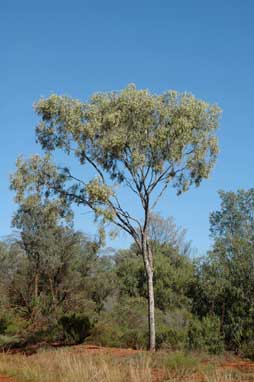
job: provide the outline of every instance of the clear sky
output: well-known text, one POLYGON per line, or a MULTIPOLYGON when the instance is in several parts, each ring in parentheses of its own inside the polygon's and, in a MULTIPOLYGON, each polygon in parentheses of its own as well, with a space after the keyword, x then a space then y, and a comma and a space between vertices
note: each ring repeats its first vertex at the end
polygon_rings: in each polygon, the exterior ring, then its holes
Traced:
MULTIPOLYGON (((175 197, 171 191, 163 200, 159 209, 164 216, 173 215, 178 224, 188 229, 188 237, 202 253, 209 247, 209 213, 219 207, 218 189, 231 190, 254 187, 254 153, 253 149, 254 135, 254 25, 253 20, 254 2, 250 0, 212 0, 172 0, 85 1, 44 0, 39 2, 28 0, 0 1, 0 18, 1 48, 0 73, 1 154, 0 167, 0 238, 11 232, 10 223, 14 210, 13 195, 9 190, 9 174, 14 170, 16 157, 21 153, 27 156, 40 151, 35 142, 34 131, 36 120, 32 105, 41 96, 47 96, 53 92, 86 100, 92 92, 120 89, 133 82, 140 88, 147 88, 156 93, 171 89, 191 92, 198 97, 220 105, 223 111, 219 135, 221 152, 216 166, 209 180, 203 182, 199 189, 193 189, 180 197, 175 197)), ((76 227, 92 233, 91 224, 81 210, 76 214, 76 227)), ((125 246, 128 242, 125 236, 116 241, 117 246, 125 246)))

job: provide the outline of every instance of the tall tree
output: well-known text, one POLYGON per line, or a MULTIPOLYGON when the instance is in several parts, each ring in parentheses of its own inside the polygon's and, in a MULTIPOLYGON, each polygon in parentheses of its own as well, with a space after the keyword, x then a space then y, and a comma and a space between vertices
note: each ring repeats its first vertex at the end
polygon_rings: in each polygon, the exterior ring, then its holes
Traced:
POLYGON ((210 229, 211 235, 215 240, 222 239, 226 241, 230 244, 231 238, 245 238, 254 239, 254 189, 252 188, 248 190, 239 190, 236 192, 231 192, 219 191, 219 195, 221 199, 221 209, 210 214, 210 229))
POLYGON ((74 202, 80 205, 88 206, 94 213, 97 219, 109 222, 128 233, 134 240, 142 255, 148 284, 148 318, 150 338, 149 348, 154 351, 156 342, 155 333, 153 276, 153 256, 149 238, 149 216, 170 184, 175 187, 178 194, 188 190, 192 184, 199 185, 203 178, 207 178, 215 162, 218 151, 215 133, 218 126, 218 118, 220 111, 216 105, 210 105, 186 93, 181 94, 174 91, 168 91, 161 95, 155 95, 146 90, 137 90, 134 85, 130 85, 121 92, 101 93, 96 94, 86 103, 66 97, 53 95, 46 99, 41 99, 34 108, 42 119, 36 130, 37 139, 46 152, 53 152, 60 149, 69 156, 73 155, 81 166, 90 166, 94 173, 89 180, 87 171, 83 177, 82 172, 74 174, 68 161, 66 167, 61 169, 53 166, 48 156, 44 159, 37 157, 31 158, 35 166, 20 160, 17 172, 12 181, 12 186, 22 192, 24 185, 35 178, 46 184, 47 192, 57 193, 68 203, 74 202), (120 186, 125 186, 140 204, 142 213, 134 214, 131 209, 127 210, 125 200, 121 199, 120 186))
POLYGON ((250 342, 253 338, 254 284, 254 189, 240 190, 236 192, 230 192, 220 191, 221 205, 219 209, 211 214, 210 219, 211 229, 211 235, 214 240, 214 244, 212 249, 206 258, 202 260, 197 269, 197 277, 196 284, 193 291, 194 311, 201 316, 211 313, 218 315, 221 322, 221 329, 224 335, 227 346, 231 349, 238 349, 241 344, 250 342))

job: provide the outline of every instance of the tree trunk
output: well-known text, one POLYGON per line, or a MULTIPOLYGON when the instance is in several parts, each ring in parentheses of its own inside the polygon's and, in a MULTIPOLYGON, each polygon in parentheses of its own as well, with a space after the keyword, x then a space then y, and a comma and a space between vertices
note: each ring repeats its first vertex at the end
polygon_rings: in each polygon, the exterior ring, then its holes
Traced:
POLYGON ((35 274, 34 283, 34 293, 35 301, 38 297, 38 290, 39 278, 39 274, 37 273, 35 274))
POLYGON ((221 314, 220 327, 221 334, 224 334, 224 327, 225 311, 225 301, 223 301, 221 314))
POLYGON ((55 303, 56 299, 55 296, 54 285, 53 281, 51 277, 49 277, 49 283, 51 295, 53 303, 55 303))
POLYGON ((143 245, 143 256, 145 269, 147 277, 148 299, 148 317, 149 339, 149 350, 151 351, 155 351, 156 345, 156 341, 155 318, 155 309, 154 296, 153 273, 153 258, 151 250, 147 241, 145 241, 145 245, 143 245))
POLYGON ((149 335, 149 350, 151 351, 155 351, 156 342, 155 323, 155 311, 154 296, 153 275, 153 270, 149 270, 147 273, 148 295, 148 315, 149 335))

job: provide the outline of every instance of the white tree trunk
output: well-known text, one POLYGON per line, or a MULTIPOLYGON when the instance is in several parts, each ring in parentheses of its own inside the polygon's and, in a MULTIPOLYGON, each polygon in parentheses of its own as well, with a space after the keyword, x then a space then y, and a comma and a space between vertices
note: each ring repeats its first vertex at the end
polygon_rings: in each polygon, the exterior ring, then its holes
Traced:
POLYGON ((148 299, 148 317, 149 339, 149 350, 151 351, 155 351, 156 345, 156 341, 155 318, 155 309, 154 296, 153 273, 153 255, 151 249, 147 240, 147 238, 146 237, 143 243, 143 256, 145 269, 147 277, 148 299))
POLYGON ((155 311, 154 296, 153 275, 153 269, 152 271, 151 269, 147 271, 147 276, 148 282, 147 280, 148 286, 148 315, 149 335, 149 350, 151 351, 155 351, 156 343, 155 321, 155 311))

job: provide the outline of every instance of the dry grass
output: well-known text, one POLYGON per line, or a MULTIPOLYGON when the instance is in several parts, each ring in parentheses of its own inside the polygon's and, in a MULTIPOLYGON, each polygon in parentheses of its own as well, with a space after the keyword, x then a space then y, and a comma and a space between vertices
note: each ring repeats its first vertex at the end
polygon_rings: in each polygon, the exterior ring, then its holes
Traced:
POLYGON ((62 350, 58 351, 42 352, 29 357, 18 355, 4 355, 0 356, 0 373, 6 374, 17 378, 23 381, 40 382, 131 382, 152 382, 152 374, 150 364, 150 358, 145 356, 131 359, 124 362, 117 361, 106 355, 90 355, 72 354, 62 350))
POLYGON ((212 373, 205 373, 204 376, 204 382, 253 382, 254 380, 254 375, 252 374, 245 374, 240 372, 236 370, 220 370, 214 369, 212 373))
POLYGON ((53 351, 43 351, 31 356, 13 355, 4 354, 0 355, 0 374, 12 376, 18 381, 27 382, 128 382, 235 382, 254 382, 254 372, 249 370, 244 372, 236 369, 223 368, 216 362, 212 359, 207 362, 201 362, 200 358, 182 353, 157 353, 153 355, 145 352, 124 357, 117 357, 113 355, 103 353, 99 354, 79 353, 74 353, 68 349, 53 351))

